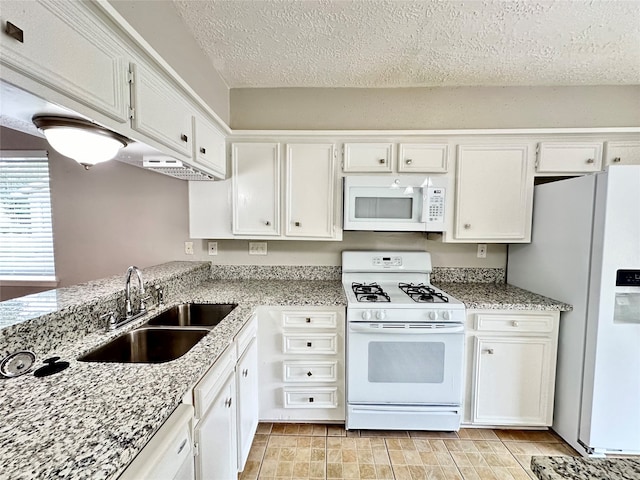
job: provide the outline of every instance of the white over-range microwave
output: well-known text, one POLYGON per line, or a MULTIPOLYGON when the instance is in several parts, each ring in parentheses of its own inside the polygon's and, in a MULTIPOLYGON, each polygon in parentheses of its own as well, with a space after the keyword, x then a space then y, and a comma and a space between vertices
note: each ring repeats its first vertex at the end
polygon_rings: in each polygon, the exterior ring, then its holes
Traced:
POLYGON ((384 175, 380 176, 345 176, 344 181, 344 230, 392 231, 445 232, 445 211, 447 183, 447 175, 384 175))

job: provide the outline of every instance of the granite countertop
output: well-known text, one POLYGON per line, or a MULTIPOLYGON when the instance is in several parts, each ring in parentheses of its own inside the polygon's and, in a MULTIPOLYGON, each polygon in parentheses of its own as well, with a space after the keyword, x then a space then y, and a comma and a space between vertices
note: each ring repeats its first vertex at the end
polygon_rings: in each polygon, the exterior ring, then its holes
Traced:
POLYGON ((563 302, 545 297, 506 283, 442 283, 435 283, 435 285, 464 303, 467 309, 498 309, 521 310, 534 310, 543 311, 547 310, 564 311, 572 310, 572 306, 563 302))
POLYGON ((640 480, 640 458, 592 458, 545 456, 533 456, 531 462, 531 469, 540 480, 590 480, 594 479, 619 480, 640 480))
POLYGON ((172 304, 188 301, 215 303, 237 303, 238 307, 185 355, 173 361, 159 364, 131 364, 78 362, 76 358, 83 353, 130 329, 138 327, 161 309, 113 333, 95 332, 68 343, 62 343, 51 353, 70 363, 70 368, 49 377, 37 378, 29 374, 17 378, 1 380, 0 405, 0 450, 2 454, 0 479, 90 478, 95 479, 110 478, 125 467, 143 447, 191 389, 231 342, 258 305, 345 305, 346 301, 340 281, 288 281, 284 280, 226 281, 207 281, 172 300, 172 304))

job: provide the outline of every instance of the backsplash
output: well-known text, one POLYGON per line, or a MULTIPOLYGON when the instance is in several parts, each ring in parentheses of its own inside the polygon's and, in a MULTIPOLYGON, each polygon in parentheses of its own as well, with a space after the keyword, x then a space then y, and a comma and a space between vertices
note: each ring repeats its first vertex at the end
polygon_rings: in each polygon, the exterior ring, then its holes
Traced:
POLYGON ((340 280, 341 276, 341 266, 280 266, 274 265, 270 266, 260 265, 211 265, 211 279, 216 280, 325 280, 340 280))
POLYGON ((505 283, 505 269, 501 268, 464 267, 434 267, 431 276, 431 282, 436 283, 505 283))

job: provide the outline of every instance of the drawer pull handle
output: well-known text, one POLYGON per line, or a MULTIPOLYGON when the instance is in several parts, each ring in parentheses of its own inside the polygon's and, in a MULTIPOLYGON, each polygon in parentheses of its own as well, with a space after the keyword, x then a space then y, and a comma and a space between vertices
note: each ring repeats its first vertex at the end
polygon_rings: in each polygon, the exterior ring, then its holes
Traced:
POLYGON ((385 164, 386 162, 386 160, 384 159, 379 159, 379 164, 385 164))
POLYGON ((312 342, 307 342, 307 347, 312 347, 312 342))
POLYGON ((613 162, 616 163, 617 163, 621 162, 621 158, 619 157, 615 157, 614 159, 613 157, 613 162))
POLYGON ((312 372, 310 371, 308 371, 307 374, 308 377, 311 377, 312 376, 312 372))
POLYGON ((206 154, 206 149, 204 147, 200 147, 200 153, 202 154, 206 154))
POLYGON ((512 324, 514 327, 518 327, 519 326, 519 322, 517 321, 513 321, 512 324))
POLYGON ((272 225, 271 224, 270 221, 265 221, 265 225, 268 226, 272 225))
POLYGON ((314 397, 309 397, 309 403, 313 403, 314 401, 314 397))
POLYGON ((23 30, 18 27, 10 22, 8 20, 6 23, 5 33, 6 33, 13 38, 21 43, 24 43, 23 34, 23 30))
POLYGON ((594 163, 594 159, 590 158, 586 160, 587 165, 588 164, 592 164, 594 163))
POLYGON ((494 349, 490 348, 488 349, 486 349, 485 352, 490 355, 493 355, 494 353, 494 349))
POLYGON ((247 377, 248 373, 248 369, 244 369, 242 372, 243 377, 247 377))
POLYGON ((224 401, 226 402, 224 403, 227 408, 230 408, 232 404, 232 399, 231 397, 224 401))
POLYGON ((469 229, 471 228, 471 224, 467 223, 468 224, 464 224, 464 229, 469 229))
POLYGON ((183 142, 188 142, 188 136, 184 134, 181 134, 181 137, 180 137, 183 142))
POLYGON ((184 439, 180 445, 177 453, 180 454, 181 452, 184 448, 187 442, 187 439, 184 439))

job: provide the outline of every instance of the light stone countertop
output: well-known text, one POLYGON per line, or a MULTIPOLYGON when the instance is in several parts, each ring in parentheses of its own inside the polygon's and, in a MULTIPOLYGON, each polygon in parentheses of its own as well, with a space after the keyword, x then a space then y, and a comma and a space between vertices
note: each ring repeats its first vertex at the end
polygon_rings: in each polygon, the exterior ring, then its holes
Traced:
MULTIPOLYGON (((109 478, 126 467, 170 415, 188 392, 222 353, 258 306, 347 305, 340 280, 289 281, 284 280, 208 280, 203 283, 190 285, 185 291, 175 294, 166 308, 182 302, 237 303, 238 307, 185 355, 171 362, 159 364, 130 364, 77 362, 78 356, 123 333, 139 326, 160 311, 153 312, 116 332, 95 331, 86 335, 62 336, 47 352, 47 356, 57 355, 71 364, 69 368, 53 376, 38 379, 31 374, 0 381, 0 448, 0 480, 47 478, 92 479, 109 478)), ((437 286, 463 301, 470 308, 565 310, 571 306, 507 285, 487 283, 444 283, 437 286)), ((101 296, 120 285, 122 278, 115 277, 107 281, 93 282, 77 287, 78 298, 84 299, 94 286, 101 296)), ((171 268, 158 268, 158 277, 189 266, 174 261, 171 268)), ((71 297, 63 304, 79 301, 71 290, 71 297)), ((15 303, 6 306, 5 313, 12 309, 15 303)))
POLYGON ((114 333, 96 332, 88 334, 78 341, 60 345, 58 350, 49 353, 71 363, 69 368, 50 377, 37 378, 30 374, 11 379, 0 380, 0 479, 97 479, 110 478, 125 467, 143 447, 179 404, 182 398, 195 384, 231 342, 258 305, 345 305, 346 301, 340 281, 264 281, 207 281, 174 300, 172 304, 190 301, 213 303, 237 303, 238 307, 185 355, 173 361, 159 364, 129 364, 77 362, 76 357, 113 337, 138 326, 149 318, 151 314, 114 333))
POLYGON ((596 479, 617 480, 640 480, 640 458, 590 458, 543 456, 533 456, 531 462, 531 469, 540 480, 592 480, 596 479))

